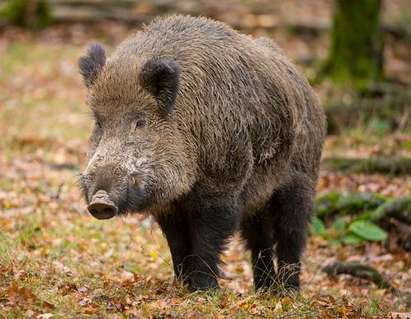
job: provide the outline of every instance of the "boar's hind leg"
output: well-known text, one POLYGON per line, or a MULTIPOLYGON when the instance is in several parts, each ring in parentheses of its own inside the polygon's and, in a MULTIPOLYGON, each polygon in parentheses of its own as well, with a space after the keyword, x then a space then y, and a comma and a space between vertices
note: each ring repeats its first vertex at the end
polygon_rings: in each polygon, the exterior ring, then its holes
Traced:
POLYGON ((187 215, 182 212, 176 212, 161 215, 156 218, 167 240, 170 250, 172 258, 175 276, 179 280, 185 280, 184 272, 184 266, 185 258, 189 255, 190 251, 190 239, 188 233, 187 215))
POLYGON ((237 204, 230 200, 209 198, 207 199, 200 199, 190 208, 189 217, 189 223, 191 243, 191 253, 187 258, 187 273, 190 289, 195 290, 204 290, 218 288, 218 282, 220 254, 224 248, 230 236, 232 236, 236 228, 239 212, 237 204))
POLYGON ((275 279, 275 272, 273 260, 273 249, 272 216, 265 214, 265 210, 258 212, 242 221, 241 228, 241 232, 242 236, 246 241, 247 248, 251 251, 252 262, 254 278, 254 285, 256 290, 269 290, 272 286, 275 279))
POLYGON ((276 244, 276 251, 278 266, 276 277, 277 291, 279 294, 293 290, 298 291, 300 284, 299 278, 301 265, 300 260, 302 254, 305 247, 307 229, 310 217, 313 207, 313 182, 302 174, 293 178, 291 182, 275 191, 270 202, 272 213, 275 218, 274 223, 274 237, 276 244))

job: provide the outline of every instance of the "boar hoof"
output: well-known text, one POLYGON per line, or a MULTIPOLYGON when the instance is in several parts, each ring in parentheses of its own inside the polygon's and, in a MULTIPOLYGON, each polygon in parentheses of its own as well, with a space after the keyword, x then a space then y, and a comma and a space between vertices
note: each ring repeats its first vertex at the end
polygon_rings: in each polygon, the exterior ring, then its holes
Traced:
POLYGON ((204 291, 215 290, 219 289, 219 286, 216 278, 212 276, 209 276, 209 278, 197 278, 195 275, 193 279, 192 277, 189 284, 189 289, 194 292, 195 291, 204 291))

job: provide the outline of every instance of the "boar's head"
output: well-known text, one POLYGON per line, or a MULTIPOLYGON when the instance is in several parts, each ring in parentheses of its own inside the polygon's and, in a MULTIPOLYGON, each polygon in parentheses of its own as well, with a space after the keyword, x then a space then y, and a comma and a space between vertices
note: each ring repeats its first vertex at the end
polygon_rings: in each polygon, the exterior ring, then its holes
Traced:
POLYGON ((120 51, 107 60, 104 49, 96 43, 90 47, 86 56, 80 58, 79 67, 88 91, 87 103, 91 110, 94 121, 94 127, 90 140, 90 146, 87 165, 80 177, 80 185, 88 205, 89 212, 98 219, 105 219, 128 212, 140 211, 162 206, 174 200, 188 190, 192 182, 193 168, 188 169, 190 158, 187 154, 187 147, 177 123, 174 107, 178 97, 180 77, 180 69, 177 63, 169 59, 144 58, 133 52, 120 51))

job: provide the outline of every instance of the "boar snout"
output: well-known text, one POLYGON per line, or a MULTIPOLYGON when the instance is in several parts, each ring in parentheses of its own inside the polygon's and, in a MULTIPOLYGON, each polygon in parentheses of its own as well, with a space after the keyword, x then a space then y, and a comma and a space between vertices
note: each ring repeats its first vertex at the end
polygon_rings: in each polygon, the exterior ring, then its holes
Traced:
POLYGON ((118 210, 117 206, 113 202, 109 197, 106 191, 100 189, 92 198, 90 203, 87 208, 91 215, 98 219, 108 219, 113 217, 117 214, 118 210))

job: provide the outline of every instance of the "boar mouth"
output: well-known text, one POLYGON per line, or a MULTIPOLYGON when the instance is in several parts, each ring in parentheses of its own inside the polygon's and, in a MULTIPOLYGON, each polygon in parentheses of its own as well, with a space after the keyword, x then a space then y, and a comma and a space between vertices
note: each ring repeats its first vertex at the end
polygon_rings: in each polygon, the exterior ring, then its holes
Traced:
POLYGON ((104 220, 105 219, 109 219, 115 216, 118 212, 118 208, 110 198, 106 191, 100 189, 92 198, 90 203, 87 208, 91 215, 98 219, 104 220))

